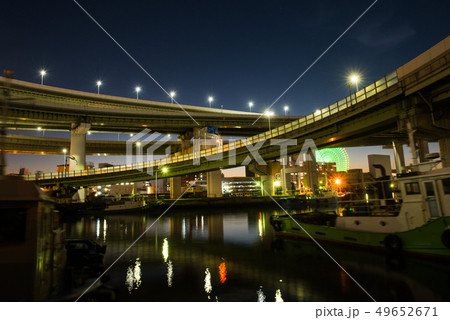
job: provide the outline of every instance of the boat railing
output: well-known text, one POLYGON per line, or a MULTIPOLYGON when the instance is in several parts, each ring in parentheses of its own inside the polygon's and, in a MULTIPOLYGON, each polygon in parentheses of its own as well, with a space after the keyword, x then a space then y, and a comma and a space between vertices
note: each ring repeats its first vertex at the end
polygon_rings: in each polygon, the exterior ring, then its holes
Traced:
POLYGON ((372 199, 368 200, 345 200, 337 202, 337 214, 341 216, 396 216, 400 213, 401 205, 401 201, 398 199, 372 199))

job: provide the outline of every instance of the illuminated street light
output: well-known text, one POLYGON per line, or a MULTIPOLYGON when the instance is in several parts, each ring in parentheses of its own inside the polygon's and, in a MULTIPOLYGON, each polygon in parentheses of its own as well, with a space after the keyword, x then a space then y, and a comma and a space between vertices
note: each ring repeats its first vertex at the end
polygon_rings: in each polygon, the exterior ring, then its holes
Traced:
POLYGON ((98 94, 100 94, 100 86, 102 85, 102 81, 98 81, 96 82, 98 90, 98 94))
POLYGON ((170 95, 171 101, 172 105, 173 103, 175 95, 176 97, 176 92, 175 91, 171 91, 169 95, 170 95))
POLYGON ((264 114, 268 117, 269 127, 269 131, 271 130, 270 119, 270 117, 274 115, 273 111, 272 111, 268 109, 269 110, 266 110, 264 114))
POLYGON ((46 75, 46 71, 45 70, 41 70, 40 72, 41 78, 41 85, 43 85, 44 76, 46 75))
POLYGON ((356 87, 356 91, 360 90, 358 88, 359 76, 356 74, 354 74, 350 76, 350 81, 353 85, 354 83, 356 87))
POLYGON ((211 109, 211 104, 214 100, 215 99, 211 96, 208 97, 209 106, 211 109))
POLYGON ((63 173, 63 177, 65 177, 66 168, 67 164, 66 157, 67 149, 65 148, 62 150, 64 154, 64 166, 63 173))
MULTIPOLYGON (((157 200, 158 192, 158 168, 155 172, 155 200, 157 200)), ((162 173, 167 173, 168 171, 167 167, 164 167, 161 169, 162 173)))
POLYGON ((139 99, 139 92, 141 91, 141 87, 139 86, 138 85, 135 89, 136 93, 136 99, 139 99))
POLYGON ((335 184, 338 188, 338 192, 340 192, 341 183, 342 183, 341 179, 337 178, 336 180, 335 178, 335 184))
POLYGON ((251 111, 251 110, 254 104, 251 100, 248 104, 250 109, 250 113, 251 111))
POLYGON ((352 93, 351 90, 352 85, 355 85, 356 89, 357 92, 358 90, 358 84, 360 80, 360 76, 357 74, 351 74, 348 79, 349 91, 349 93, 350 97, 352 93))
POLYGON ((286 117, 288 110, 289 112, 289 106, 285 105, 284 108, 285 115, 286 117))

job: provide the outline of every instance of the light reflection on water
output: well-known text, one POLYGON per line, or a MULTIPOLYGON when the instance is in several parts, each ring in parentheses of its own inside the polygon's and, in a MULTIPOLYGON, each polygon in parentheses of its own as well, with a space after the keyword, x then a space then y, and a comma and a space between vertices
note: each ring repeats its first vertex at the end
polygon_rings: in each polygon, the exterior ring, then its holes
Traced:
POLYGON ((141 262, 138 257, 135 262, 134 266, 129 266, 127 270, 126 279, 125 283, 127 287, 129 292, 131 293, 133 289, 137 290, 141 284, 142 283, 141 278, 142 274, 141 269, 141 262))
MULTIPOLYGON (((371 300, 312 242, 277 238, 268 222, 274 211, 266 209, 228 212, 186 212, 176 211, 161 218, 125 255, 108 273, 111 279, 109 284, 118 290, 117 296, 120 301, 253 301, 307 301, 367 301, 371 300), (126 276, 126 289, 122 292, 124 272, 126 276), (135 261, 130 267, 129 261, 135 261)), ((446 265, 421 260, 389 258, 379 254, 326 245, 326 249, 348 270, 375 299, 382 301, 445 301, 450 300, 449 286, 450 280, 446 265)), ((155 216, 117 216, 101 218, 82 217, 66 223, 67 237, 96 239, 101 244, 106 243, 105 267, 109 266, 134 240, 156 220, 155 216)))

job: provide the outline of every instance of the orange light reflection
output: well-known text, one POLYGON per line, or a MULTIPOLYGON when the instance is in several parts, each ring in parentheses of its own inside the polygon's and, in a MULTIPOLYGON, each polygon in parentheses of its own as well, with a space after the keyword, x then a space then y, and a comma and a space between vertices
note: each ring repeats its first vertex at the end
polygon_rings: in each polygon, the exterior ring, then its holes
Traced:
POLYGON ((222 262, 219 267, 220 281, 223 284, 227 279, 226 275, 227 275, 226 265, 225 262, 222 262))

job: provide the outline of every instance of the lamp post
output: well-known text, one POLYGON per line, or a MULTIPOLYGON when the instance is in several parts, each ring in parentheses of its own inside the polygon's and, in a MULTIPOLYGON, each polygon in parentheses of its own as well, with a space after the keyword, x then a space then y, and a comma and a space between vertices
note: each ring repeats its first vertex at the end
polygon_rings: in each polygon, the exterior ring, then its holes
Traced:
POLYGON ((41 78, 41 85, 43 85, 44 76, 46 75, 46 71, 45 70, 41 70, 40 72, 41 78))
POLYGON ((250 109, 250 113, 254 104, 251 100, 248 104, 250 109))
MULTIPOLYGON (((158 194, 158 168, 155 172, 155 200, 157 200, 158 194)), ((167 173, 168 171, 169 170, 165 167, 164 167, 160 170, 164 173, 167 173)))
POLYGON ((136 99, 139 99, 139 92, 141 91, 141 87, 139 86, 138 85, 135 89, 136 93, 136 99))
POLYGON ((209 106, 211 109, 211 104, 214 100, 215 99, 211 96, 208 97, 209 106))
POLYGON ((171 91, 169 95, 170 95, 171 101, 172 105, 173 103, 175 95, 176 97, 176 92, 175 91, 171 91))
POLYGON ((267 110, 266 109, 265 114, 268 118, 269 126, 269 131, 271 130, 270 117, 274 115, 273 111, 269 110, 267 110))
POLYGON ((352 95, 351 89, 353 84, 356 86, 356 91, 358 91, 358 83, 360 78, 359 75, 355 74, 351 74, 348 80, 349 90, 349 95, 352 103, 351 95, 352 95))
POLYGON ((337 178, 335 181, 335 183, 338 188, 338 193, 342 192, 341 191, 341 179, 337 178))
POLYGON ((100 86, 102 85, 102 81, 97 81, 97 83, 96 81, 97 87, 98 91, 97 89, 98 92, 96 93, 100 94, 100 86))
POLYGON ((63 173, 63 177, 65 177, 66 167, 66 157, 67 149, 65 148, 62 150, 64 154, 64 166, 63 173))
POLYGON ((288 111, 289 111, 289 107, 290 106, 286 105, 284 107, 285 116, 286 116, 288 111))

